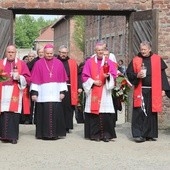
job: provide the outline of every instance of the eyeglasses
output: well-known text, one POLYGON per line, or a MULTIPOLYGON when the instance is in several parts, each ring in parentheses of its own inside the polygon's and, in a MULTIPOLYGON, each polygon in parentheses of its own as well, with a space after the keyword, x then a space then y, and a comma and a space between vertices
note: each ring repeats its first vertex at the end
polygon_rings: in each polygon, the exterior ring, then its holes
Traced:
POLYGON ((59 53, 63 54, 67 54, 69 52, 63 52, 59 51, 59 53))

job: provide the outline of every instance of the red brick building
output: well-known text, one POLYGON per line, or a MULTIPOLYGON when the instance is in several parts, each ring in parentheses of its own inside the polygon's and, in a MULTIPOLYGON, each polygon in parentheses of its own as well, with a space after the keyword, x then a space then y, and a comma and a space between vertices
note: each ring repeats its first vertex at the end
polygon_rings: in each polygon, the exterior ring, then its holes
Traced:
POLYGON ((75 24, 73 16, 62 16, 52 27, 54 30, 54 39, 55 53, 58 53, 58 50, 61 45, 66 45, 68 47, 69 51, 69 57, 76 60, 78 64, 82 62, 83 60, 83 52, 81 52, 79 48, 76 45, 73 34, 74 34, 74 28, 75 24))
POLYGON ((51 26, 51 25, 44 28, 40 31, 40 33, 39 37, 36 38, 34 42, 34 48, 36 51, 38 47, 44 46, 44 45, 49 43, 52 44, 53 44, 54 38, 54 31, 51 26))
POLYGON ((99 40, 105 40, 107 44, 107 46, 110 52, 114 53, 117 59, 117 62, 120 58, 121 59, 125 61, 126 51, 125 47, 126 45, 126 17, 124 16, 108 16, 110 15, 104 16, 96 16, 92 15, 94 16, 86 16, 86 27, 85 31, 86 31, 85 35, 86 47, 85 55, 88 56, 94 53, 94 47, 95 43, 99 40))

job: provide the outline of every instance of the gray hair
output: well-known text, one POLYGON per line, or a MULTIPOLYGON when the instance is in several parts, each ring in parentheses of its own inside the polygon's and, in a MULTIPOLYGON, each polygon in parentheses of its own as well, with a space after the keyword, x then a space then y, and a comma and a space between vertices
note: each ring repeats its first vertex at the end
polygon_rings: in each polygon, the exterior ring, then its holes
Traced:
POLYGON ((44 47, 42 46, 38 46, 37 50, 36 50, 38 54, 39 50, 43 49, 44 51, 44 47))
POLYGON ((151 43, 147 41, 142 41, 144 42, 140 43, 140 46, 147 46, 150 50, 151 48, 151 43))
POLYGON ((69 48, 65 45, 61 45, 59 48, 59 51, 64 48, 68 49, 69 48))
POLYGON ((32 51, 31 50, 28 54, 28 58, 30 55, 33 55, 35 58, 36 54, 36 53, 32 51))

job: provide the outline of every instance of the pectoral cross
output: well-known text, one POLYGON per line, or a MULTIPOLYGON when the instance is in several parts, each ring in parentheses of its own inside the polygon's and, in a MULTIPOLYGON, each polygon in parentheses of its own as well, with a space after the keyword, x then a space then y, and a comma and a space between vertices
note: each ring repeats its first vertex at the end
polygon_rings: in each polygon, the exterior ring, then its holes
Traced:
POLYGON ((49 73, 50 77, 51 78, 53 74, 51 72, 49 73))

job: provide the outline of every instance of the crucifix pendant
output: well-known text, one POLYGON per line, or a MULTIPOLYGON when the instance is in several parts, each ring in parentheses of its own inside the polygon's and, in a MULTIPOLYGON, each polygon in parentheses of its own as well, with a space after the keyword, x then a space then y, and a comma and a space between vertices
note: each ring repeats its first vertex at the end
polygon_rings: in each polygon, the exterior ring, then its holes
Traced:
POLYGON ((50 78, 51 78, 53 74, 52 73, 48 73, 50 74, 50 78))

